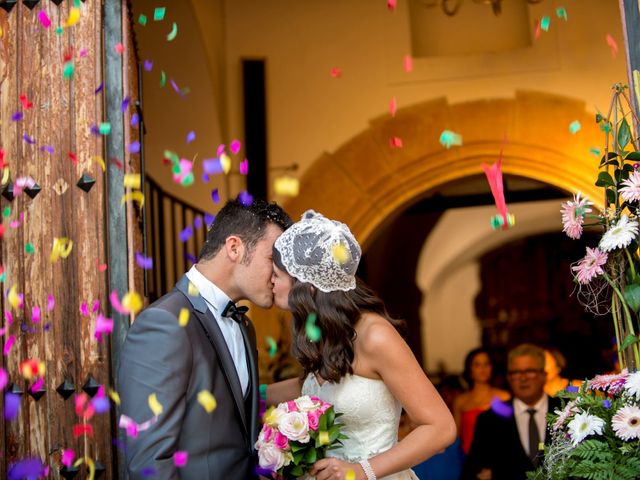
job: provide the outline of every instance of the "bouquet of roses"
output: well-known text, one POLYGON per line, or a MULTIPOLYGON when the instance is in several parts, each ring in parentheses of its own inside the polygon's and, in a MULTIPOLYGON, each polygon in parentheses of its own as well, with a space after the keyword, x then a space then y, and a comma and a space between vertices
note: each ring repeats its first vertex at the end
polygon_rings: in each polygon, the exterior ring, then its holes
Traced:
POLYGON ((255 446, 258 452, 260 473, 279 479, 299 478, 307 473, 316 461, 325 457, 328 450, 341 446, 341 439, 348 438, 340 432, 341 426, 335 419, 340 415, 335 413, 332 405, 316 397, 302 396, 294 400, 282 403, 268 410, 263 417, 263 426, 255 446))
POLYGON ((637 479, 640 474, 640 372, 630 373, 624 370, 619 374, 599 375, 585 382, 580 389, 571 387, 557 395, 566 401, 564 408, 549 415, 549 423, 551 434, 551 441, 549 446, 545 448, 544 464, 537 472, 529 474, 529 479, 567 479, 582 478, 596 480, 603 479, 630 480, 637 479))

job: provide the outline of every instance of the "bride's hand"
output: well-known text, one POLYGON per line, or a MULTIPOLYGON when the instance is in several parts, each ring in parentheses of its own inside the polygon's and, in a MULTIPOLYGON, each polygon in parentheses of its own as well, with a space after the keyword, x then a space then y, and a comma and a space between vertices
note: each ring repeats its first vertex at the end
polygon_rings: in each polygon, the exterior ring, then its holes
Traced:
POLYGON ((354 473, 349 480, 365 480, 366 477, 359 463, 350 463, 334 458, 326 458, 320 460, 315 463, 309 474, 315 477, 316 480, 345 480, 349 471, 354 473))

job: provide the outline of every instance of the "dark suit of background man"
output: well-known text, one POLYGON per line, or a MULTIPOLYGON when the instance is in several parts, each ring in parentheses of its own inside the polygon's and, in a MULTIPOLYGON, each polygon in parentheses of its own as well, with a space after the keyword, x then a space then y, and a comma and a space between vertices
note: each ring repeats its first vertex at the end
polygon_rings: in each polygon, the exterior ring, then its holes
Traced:
POLYGON ((557 399, 548 397, 543 391, 546 380, 544 351, 538 347, 530 344, 523 344, 510 351, 508 357, 508 378, 514 397, 510 404, 513 410, 511 415, 501 415, 490 409, 478 416, 472 445, 464 467, 463 480, 526 480, 526 472, 534 470, 542 461, 543 454, 538 448, 539 443, 550 439, 546 424, 546 414, 559 406, 557 399))
POLYGON ((122 352, 117 385, 121 400, 121 412, 140 424, 154 417, 147 399, 154 393, 163 409, 151 427, 138 433, 137 438, 128 438, 125 454, 129 478, 242 480, 254 478, 253 446, 257 438, 258 418, 258 381, 256 339, 253 325, 240 311, 234 314, 227 308, 230 303, 245 299, 262 308, 272 307, 272 248, 275 240, 292 221, 278 205, 257 201, 248 207, 232 200, 221 209, 209 231, 198 261, 182 278, 171 292, 157 300, 137 317, 130 328, 122 352), (198 401, 200 391, 209 391, 217 401, 217 408, 209 414, 198 401), (188 452, 187 466, 176 468, 173 455, 177 451, 188 452), (182 308, 189 312, 188 324, 180 326, 179 319, 182 308))

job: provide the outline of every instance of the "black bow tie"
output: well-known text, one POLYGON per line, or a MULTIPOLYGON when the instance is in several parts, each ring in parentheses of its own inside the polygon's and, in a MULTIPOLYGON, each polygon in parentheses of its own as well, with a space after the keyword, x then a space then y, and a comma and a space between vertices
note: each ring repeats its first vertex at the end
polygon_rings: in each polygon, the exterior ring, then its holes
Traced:
POLYGON ((223 311, 221 316, 230 318, 239 323, 244 322, 244 314, 250 309, 245 306, 237 306, 233 301, 229 301, 223 311))

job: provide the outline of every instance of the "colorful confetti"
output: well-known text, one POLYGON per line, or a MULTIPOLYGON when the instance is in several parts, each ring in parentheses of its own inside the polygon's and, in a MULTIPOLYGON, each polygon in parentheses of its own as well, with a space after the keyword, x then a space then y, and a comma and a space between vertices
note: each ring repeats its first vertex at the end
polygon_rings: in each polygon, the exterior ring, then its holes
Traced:
POLYGON ((173 22, 173 24, 171 32, 166 36, 167 41, 173 41, 176 37, 178 32, 178 28, 176 22, 173 22))
POLYGON ((159 21, 163 20, 165 15, 166 9, 165 7, 156 7, 154 11, 154 21, 159 21))
POLYGON ((99 343, 102 339, 103 335, 111 334, 113 330, 113 320, 104 316, 100 314, 97 317, 95 323, 94 336, 99 343))
POLYGON ((230 143, 229 149, 230 148, 231 153, 235 155, 236 154, 240 151, 241 147, 241 143, 239 140, 235 139, 230 143))
POLYGON ((138 23, 143 26, 146 26, 147 22, 147 18, 146 15, 142 14, 140 14, 138 18, 138 23))
POLYGON ((403 142, 401 138, 399 137, 394 136, 392 137, 391 137, 389 142, 391 148, 402 148, 403 146, 403 142))
POLYGON ((195 131, 191 131, 187 134, 186 143, 189 144, 195 140, 196 139, 196 135, 195 131))
POLYGON ((239 163, 239 173, 242 175, 248 175, 249 168, 249 164, 247 159, 245 159, 239 163))
POLYGON ((18 416, 20 408, 20 395, 9 392, 6 392, 4 401, 5 405, 4 412, 4 418, 9 421, 13 420, 18 416))
POLYGON ((277 346, 277 342, 271 336, 267 336, 265 339, 266 343, 267 341, 268 349, 268 354, 270 358, 273 358, 276 354, 278 349, 277 346))
POLYGON ((556 14, 558 18, 563 18, 566 22, 568 19, 568 18, 566 10, 564 7, 557 7, 556 10, 556 14))
POLYGON ((135 255, 137 265, 143 269, 147 270, 153 268, 153 258, 151 257, 146 257, 141 253, 137 251, 135 255))
POLYGON ((159 402, 155 393, 153 393, 149 395, 148 400, 148 404, 154 415, 155 416, 157 416, 161 414, 163 410, 163 406, 159 402))
POLYGON ((216 189, 212 190, 211 195, 212 200, 214 204, 216 204, 220 202, 220 198, 219 191, 216 187, 216 189))
POLYGON ((186 451, 176 451, 173 455, 174 465, 179 468, 185 467, 188 461, 188 452, 186 451))
POLYGON ((397 102, 395 97, 392 97, 392 98, 389 105, 389 110, 392 117, 395 117, 397 109, 397 102))
POLYGON ((540 27, 543 31, 547 32, 549 28, 551 19, 550 18, 549 16, 543 16, 540 21, 540 27))
POLYGON ((277 196, 278 195, 294 197, 299 194, 299 180, 296 178, 288 176, 283 176, 275 178, 274 183, 274 190, 277 196))
POLYGON ((572 135, 574 135, 579 131, 581 130, 581 125, 579 121, 578 120, 574 120, 576 121, 571 122, 569 126, 569 130, 572 135))
POLYGON ((214 396, 210 392, 206 390, 202 390, 197 394, 198 403, 203 406, 206 412, 209 413, 213 412, 217 406, 217 402, 214 396))
POLYGON ((614 59, 617 55, 618 51, 618 47, 617 43, 611 34, 607 34, 606 37, 606 41, 608 46, 610 47, 612 56, 614 59))
POLYGON ((334 78, 340 78, 342 75, 342 71, 341 69, 337 67, 333 67, 330 72, 331 76, 334 78))
POLYGON ((462 146, 462 136, 452 131, 448 130, 444 130, 440 136, 439 141, 441 145, 448 149, 452 146, 462 146))
POLYGON ((403 63, 405 72, 411 72, 413 69, 413 59, 411 55, 405 55, 403 59, 403 63))
POLYGON ((186 308, 182 308, 180 311, 179 315, 178 320, 180 326, 183 327, 187 325, 189 321, 189 310, 186 308))
POLYGON ((320 340, 321 336, 321 331, 319 327, 315 323, 317 319, 317 315, 315 312, 311 312, 308 316, 306 320, 305 328, 305 332, 308 339, 314 343, 320 340))

